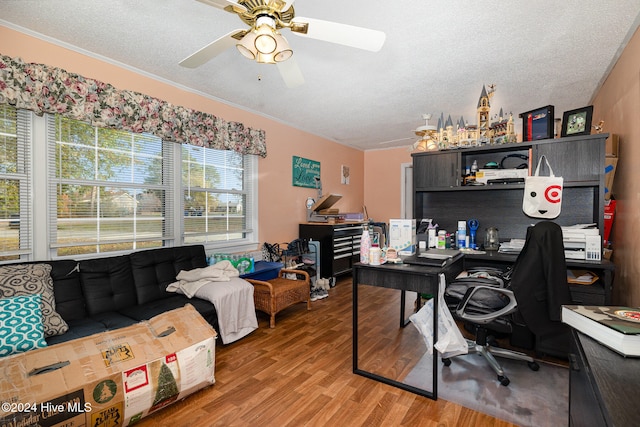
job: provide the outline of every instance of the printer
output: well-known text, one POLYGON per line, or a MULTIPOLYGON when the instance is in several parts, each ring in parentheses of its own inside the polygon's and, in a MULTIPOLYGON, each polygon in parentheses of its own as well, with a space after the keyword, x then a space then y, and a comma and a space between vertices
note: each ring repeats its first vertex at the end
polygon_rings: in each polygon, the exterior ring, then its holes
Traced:
POLYGON ((593 261, 601 261, 602 241, 598 228, 561 227, 563 235, 563 241, 566 259, 593 261))

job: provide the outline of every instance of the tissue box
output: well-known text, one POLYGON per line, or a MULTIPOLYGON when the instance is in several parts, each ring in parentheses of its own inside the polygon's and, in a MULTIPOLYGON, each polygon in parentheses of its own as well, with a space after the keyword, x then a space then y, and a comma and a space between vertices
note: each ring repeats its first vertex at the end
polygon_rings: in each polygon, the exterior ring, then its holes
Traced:
POLYGON ((416 219, 390 219, 389 238, 389 247, 396 249, 399 255, 413 255, 416 251, 416 219))

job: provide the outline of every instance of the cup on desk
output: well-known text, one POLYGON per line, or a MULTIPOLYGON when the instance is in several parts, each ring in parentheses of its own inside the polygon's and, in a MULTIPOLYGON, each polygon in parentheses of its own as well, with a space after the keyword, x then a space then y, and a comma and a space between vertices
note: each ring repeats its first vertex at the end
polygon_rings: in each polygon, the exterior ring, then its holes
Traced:
POLYGON ((369 258, 369 264, 372 265, 381 265, 382 259, 382 252, 380 248, 381 247, 373 247, 370 249, 369 258))

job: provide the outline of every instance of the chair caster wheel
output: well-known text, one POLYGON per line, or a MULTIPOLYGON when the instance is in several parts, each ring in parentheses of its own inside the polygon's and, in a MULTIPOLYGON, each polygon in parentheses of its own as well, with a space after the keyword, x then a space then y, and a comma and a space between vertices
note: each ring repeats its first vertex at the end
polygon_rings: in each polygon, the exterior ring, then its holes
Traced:
POLYGON ((445 366, 447 367, 451 365, 451 360, 448 358, 443 358, 442 361, 444 365, 445 366))
POLYGON ((505 376, 498 376, 498 379, 501 385, 506 386, 507 386, 510 384, 510 380, 505 376))
POLYGON ((537 365, 537 362, 533 361, 535 362, 528 362, 528 365, 530 369, 534 371, 538 371, 540 367, 538 363, 537 365))

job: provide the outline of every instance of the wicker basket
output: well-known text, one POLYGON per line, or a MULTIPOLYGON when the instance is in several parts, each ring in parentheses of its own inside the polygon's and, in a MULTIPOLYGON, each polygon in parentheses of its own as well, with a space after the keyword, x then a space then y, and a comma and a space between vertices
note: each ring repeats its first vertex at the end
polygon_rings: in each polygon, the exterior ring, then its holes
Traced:
POLYGON ((308 311, 311 309, 310 291, 310 279, 308 273, 301 270, 285 269, 281 269, 279 273, 279 277, 266 281, 251 279, 245 279, 254 285, 254 302, 256 310, 267 313, 270 317, 270 328, 275 328, 275 315, 284 309, 294 304, 302 302, 306 302, 308 311), (286 274, 292 274, 295 274, 300 279, 296 280, 286 278, 286 274))

